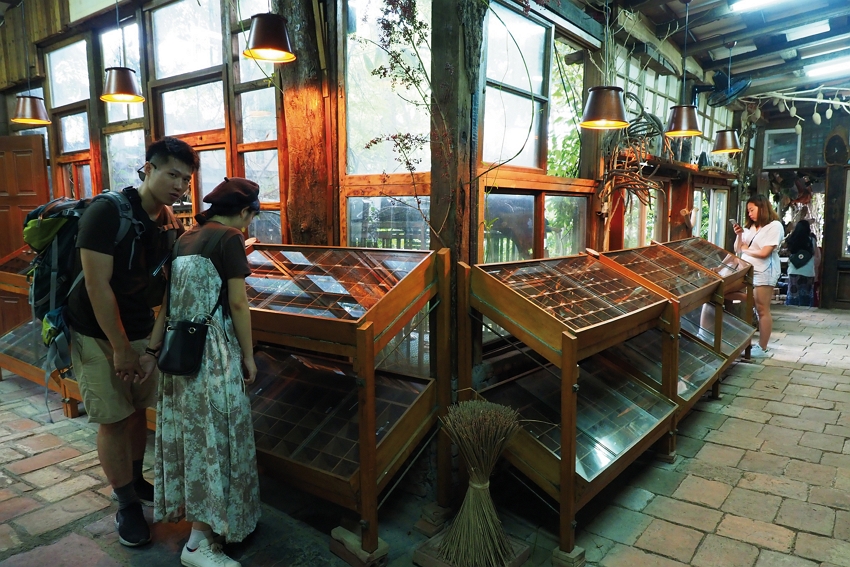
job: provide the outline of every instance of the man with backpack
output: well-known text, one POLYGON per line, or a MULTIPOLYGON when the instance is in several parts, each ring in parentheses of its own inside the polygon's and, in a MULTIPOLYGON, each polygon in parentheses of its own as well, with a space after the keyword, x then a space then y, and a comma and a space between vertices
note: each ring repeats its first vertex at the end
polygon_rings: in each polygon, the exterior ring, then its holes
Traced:
POLYGON ((78 251, 75 272, 82 272, 82 283, 73 288, 68 299, 67 318, 71 331, 71 355, 73 368, 90 421, 98 424, 97 445, 99 458, 119 504, 116 520, 119 541, 126 546, 137 546, 150 542, 150 530, 143 514, 141 502, 152 505, 154 487, 141 476, 146 440, 146 408, 155 407, 157 391, 156 376, 157 345, 147 344, 154 322, 153 308, 161 304, 165 288, 164 267, 169 260, 172 245, 183 228, 169 207, 187 192, 192 176, 199 166, 198 154, 187 144, 177 138, 164 137, 149 146, 140 176, 143 181, 138 190, 128 187, 122 191, 131 205, 136 230, 130 229, 120 241, 114 242, 124 222, 113 199, 95 199, 86 209, 79 221, 76 245, 78 251))

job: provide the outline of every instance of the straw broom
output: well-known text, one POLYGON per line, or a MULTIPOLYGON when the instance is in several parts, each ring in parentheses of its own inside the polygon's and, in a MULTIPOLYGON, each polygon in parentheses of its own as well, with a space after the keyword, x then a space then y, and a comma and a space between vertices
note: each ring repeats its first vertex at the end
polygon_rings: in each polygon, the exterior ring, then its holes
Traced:
POLYGON ((468 490, 458 513, 440 544, 439 552, 442 558, 454 567, 503 567, 514 557, 512 548, 504 531, 492 501, 489 490, 489 478, 505 446, 518 427, 519 416, 515 410, 501 405, 479 400, 473 400, 450 406, 447 415, 441 419, 444 428, 458 448, 467 468, 470 477, 468 490))

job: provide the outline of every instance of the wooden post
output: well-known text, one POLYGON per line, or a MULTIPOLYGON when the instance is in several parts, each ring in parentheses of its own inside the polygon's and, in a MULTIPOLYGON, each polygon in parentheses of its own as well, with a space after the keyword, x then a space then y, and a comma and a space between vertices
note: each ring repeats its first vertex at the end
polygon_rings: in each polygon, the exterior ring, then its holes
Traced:
POLYGON ((560 505, 560 550, 567 553, 572 552, 575 545, 575 515, 576 511, 575 484, 575 471, 577 424, 577 415, 578 379, 579 373, 578 362, 577 339, 568 332, 563 332, 562 337, 561 370, 562 379, 561 390, 561 448, 559 501, 560 505))
POLYGON ((471 400, 473 357, 472 346, 472 334, 473 322, 470 315, 470 304, 469 300, 470 288, 470 267, 461 261, 458 265, 458 284, 457 303, 459 344, 458 345, 458 380, 457 385, 458 401, 471 400))
POLYGON ((291 44, 297 48, 297 60, 282 66, 280 71, 283 94, 282 120, 285 126, 286 137, 281 142, 282 149, 289 158, 282 161, 286 166, 282 176, 284 180, 281 196, 289 222, 289 230, 293 244, 323 245, 329 243, 327 239, 328 229, 332 219, 328 218, 329 183, 331 178, 326 140, 326 122, 331 119, 326 114, 321 71, 320 50, 324 49, 317 41, 312 0, 296 0, 289 2, 278 1, 276 12, 287 18, 291 44))
POLYGON ((374 331, 372 322, 365 322, 356 332, 357 353, 355 362, 358 390, 360 479, 361 546, 364 551, 371 553, 378 549, 377 512, 377 491, 375 390, 374 331))
MULTIPOLYGON (((449 249, 442 249, 437 254, 438 298, 436 334, 431 336, 437 339, 435 352, 436 364, 437 394, 439 410, 439 416, 445 416, 452 401, 452 369, 450 337, 451 319, 451 258, 449 249)), ((451 441, 448 435, 442 431, 438 434, 437 451, 437 504, 441 507, 446 508, 450 507, 451 487, 451 441)), ((463 296, 462 288, 458 295, 463 296)), ((461 334, 461 343, 465 339, 461 334)), ((466 312, 461 312, 462 318, 466 312)))

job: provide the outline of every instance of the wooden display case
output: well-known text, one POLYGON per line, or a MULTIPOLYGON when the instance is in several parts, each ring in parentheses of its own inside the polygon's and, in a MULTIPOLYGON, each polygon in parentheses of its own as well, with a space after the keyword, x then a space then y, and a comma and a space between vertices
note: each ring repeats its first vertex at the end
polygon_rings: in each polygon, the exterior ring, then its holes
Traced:
MULTIPOLYGON (((746 348, 753 334, 752 328, 722 310, 724 289, 748 287, 749 265, 736 259, 723 261, 715 250, 695 241, 669 247, 656 244, 641 248, 554 259, 461 267, 462 278, 459 311, 488 318, 543 357, 549 364, 500 381, 475 393, 483 398, 515 408, 523 418, 523 429, 505 452, 509 461, 561 504, 560 550, 567 554, 574 550, 574 514, 653 443, 662 456, 675 457, 675 425, 710 388, 718 395, 721 372, 746 348), (691 332, 694 320, 711 328, 691 332)), ((461 371, 460 392, 472 387, 471 373, 473 345, 465 340, 461 371)), ((464 318, 463 336, 473 336, 469 318, 464 318)))
MULTIPOLYGON (((252 275, 246 280, 254 339, 262 344, 257 355, 262 377, 251 391, 259 461, 294 485, 360 513, 361 551, 368 554, 378 549, 378 497, 451 401, 449 345, 449 250, 434 252, 256 244, 247 248, 252 275), (399 335, 417 316, 431 319, 430 354, 433 359, 427 378, 404 376, 378 370, 382 350, 396 348, 402 340, 399 335)), ((450 469, 450 445, 446 436, 438 436, 438 498, 440 506, 447 506, 450 469)), ((350 563, 356 560, 341 553, 350 563)))
MULTIPOLYGON (((669 438, 677 404, 610 363, 607 349, 659 326, 669 335, 672 318, 671 302, 659 293, 633 280, 600 259, 586 254, 567 258, 469 266, 461 264, 459 313, 475 310, 496 323, 548 361, 548 365, 481 390, 477 395, 519 409, 524 425, 505 450, 506 458, 554 499, 560 506, 560 551, 571 553, 575 544, 574 518, 577 511, 641 454, 661 439, 669 438)), ((471 341, 461 341, 462 363, 459 380, 459 398, 471 390, 471 341)), ((462 336, 472 337, 470 317, 462 317, 462 336)), ((672 355, 672 343, 664 346, 665 357, 672 355)))
POLYGON ((30 264, 36 255, 28 246, 20 249, 5 257, 0 259, 0 307, 0 335, 4 335, 30 318, 30 308, 28 302, 28 295, 29 285, 27 279, 27 274, 30 268, 30 264))

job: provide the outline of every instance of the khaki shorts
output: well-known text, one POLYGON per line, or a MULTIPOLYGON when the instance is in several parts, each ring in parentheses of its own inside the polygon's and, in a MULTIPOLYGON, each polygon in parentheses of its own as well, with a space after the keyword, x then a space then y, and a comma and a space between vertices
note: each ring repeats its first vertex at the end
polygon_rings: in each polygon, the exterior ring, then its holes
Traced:
MULTIPOLYGON (((73 369, 90 422, 104 424, 116 423, 130 416, 138 410, 156 406, 158 370, 155 369, 151 377, 141 384, 123 380, 115 375, 113 350, 108 340, 94 338, 71 331, 72 346, 71 350, 73 369)), ((132 349, 140 354, 144 353, 147 342, 147 338, 131 342, 132 349)))

